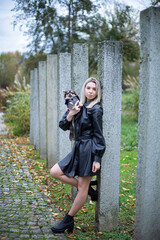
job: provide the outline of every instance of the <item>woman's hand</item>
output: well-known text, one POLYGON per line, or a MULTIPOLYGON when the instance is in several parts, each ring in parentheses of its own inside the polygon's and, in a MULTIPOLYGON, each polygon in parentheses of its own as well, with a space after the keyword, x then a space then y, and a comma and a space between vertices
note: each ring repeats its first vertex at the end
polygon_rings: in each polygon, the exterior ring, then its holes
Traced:
POLYGON ((77 114, 80 110, 81 108, 79 104, 79 102, 78 100, 75 104, 75 106, 71 109, 70 110, 67 116, 67 120, 70 121, 72 121, 73 116, 77 114))
POLYGON ((93 162, 92 168, 92 172, 96 173, 100 168, 100 163, 98 162, 93 162))

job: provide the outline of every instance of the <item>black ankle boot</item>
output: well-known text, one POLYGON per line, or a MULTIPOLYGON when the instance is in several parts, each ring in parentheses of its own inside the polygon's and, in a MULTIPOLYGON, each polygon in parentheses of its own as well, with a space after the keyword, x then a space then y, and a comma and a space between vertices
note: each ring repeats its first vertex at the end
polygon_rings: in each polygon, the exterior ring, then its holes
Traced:
POLYGON ((88 194, 91 198, 92 201, 97 201, 98 199, 98 191, 92 188, 91 185, 89 187, 88 194))
POLYGON ((98 184, 97 180, 91 180, 90 185, 90 186, 94 186, 98 184))
POLYGON ((62 221, 57 225, 52 227, 51 230, 55 233, 64 233, 64 232, 67 228, 68 233, 72 233, 73 231, 74 225, 74 221, 73 217, 67 214, 66 215, 62 221))

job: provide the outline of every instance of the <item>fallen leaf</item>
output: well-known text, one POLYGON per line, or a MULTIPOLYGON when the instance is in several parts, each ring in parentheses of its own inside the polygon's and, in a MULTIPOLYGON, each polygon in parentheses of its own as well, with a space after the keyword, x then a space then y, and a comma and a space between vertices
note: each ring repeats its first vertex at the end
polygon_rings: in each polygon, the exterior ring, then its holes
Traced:
POLYGON ((89 211, 88 210, 83 209, 81 210, 85 213, 89 211))
POLYGON ((128 196, 133 199, 135 197, 130 195, 128 196))
POLYGON ((129 191, 130 190, 123 187, 122 189, 125 191, 129 191))
POLYGON ((2 237, 1 240, 8 238, 8 236, 4 236, 6 237, 2 237))
POLYGON ((66 237, 73 239, 77 238, 73 235, 71 234, 66 237))
POLYGON ((126 181, 122 180, 121 181, 121 182, 126 183, 126 181))
POLYGON ((135 221, 135 217, 130 218, 134 221, 135 221))
POLYGON ((59 214, 60 213, 52 213, 53 217, 57 217, 59 214))
POLYGON ((55 219, 63 219, 65 217, 55 217, 55 219))
POLYGON ((97 234, 102 235, 103 233, 102 232, 98 232, 97 234))
POLYGON ((80 230, 82 229, 78 226, 75 227, 80 230))

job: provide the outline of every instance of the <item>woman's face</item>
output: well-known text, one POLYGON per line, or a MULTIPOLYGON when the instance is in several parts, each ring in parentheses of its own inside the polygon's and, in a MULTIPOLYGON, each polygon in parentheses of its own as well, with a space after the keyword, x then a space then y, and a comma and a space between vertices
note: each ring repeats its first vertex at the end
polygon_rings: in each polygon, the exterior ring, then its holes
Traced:
POLYGON ((84 94, 87 100, 87 102, 94 99, 97 95, 96 90, 96 83, 92 82, 88 82, 90 83, 87 83, 84 90, 84 94))

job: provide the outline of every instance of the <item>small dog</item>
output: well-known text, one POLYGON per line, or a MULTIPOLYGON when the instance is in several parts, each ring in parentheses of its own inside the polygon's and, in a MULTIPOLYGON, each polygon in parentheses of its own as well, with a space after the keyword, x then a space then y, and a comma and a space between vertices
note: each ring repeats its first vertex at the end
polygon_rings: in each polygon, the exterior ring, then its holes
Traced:
MULTIPOLYGON (((77 107, 76 105, 75 107, 75 103, 80 100, 78 95, 77 95, 75 91, 70 90, 66 91, 64 90, 63 92, 65 101, 65 105, 66 104, 68 109, 73 109, 77 107)), ((70 141, 74 140, 75 138, 74 122, 74 117, 72 120, 72 124, 70 126, 70 132, 69 137, 70 141)), ((82 105, 80 104, 79 104, 78 107, 82 105)))
POLYGON ((66 91, 65 90, 63 91, 65 102, 65 103, 67 106, 67 108, 72 109, 74 108, 76 102, 80 100, 78 95, 77 95, 75 91, 70 90, 66 91))

